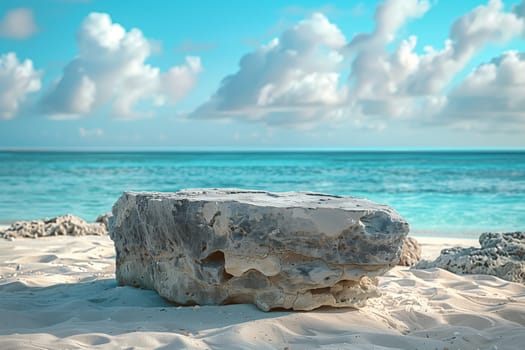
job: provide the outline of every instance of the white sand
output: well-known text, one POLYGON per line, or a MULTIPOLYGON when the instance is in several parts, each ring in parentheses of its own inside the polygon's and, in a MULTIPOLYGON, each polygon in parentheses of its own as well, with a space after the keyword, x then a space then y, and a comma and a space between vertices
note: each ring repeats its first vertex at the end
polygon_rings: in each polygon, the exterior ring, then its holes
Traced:
MULTIPOLYGON (((384 296, 370 301, 365 309, 324 309, 311 312, 261 312, 253 305, 241 305, 194 307, 177 307, 164 302, 155 292, 117 286, 114 277, 114 253, 112 241, 107 237, 53 237, 38 239, 0 240, 0 349, 121 349, 125 348, 144 349, 161 348, 220 349, 253 348, 302 349, 309 348, 344 349, 525 349, 525 286, 484 275, 458 276, 443 270, 412 270, 398 266, 380 280, 384 296)), ((443 245, 472 245, 475 241, 417 237, 423 245, 425 257, 436 256, 443 245)))

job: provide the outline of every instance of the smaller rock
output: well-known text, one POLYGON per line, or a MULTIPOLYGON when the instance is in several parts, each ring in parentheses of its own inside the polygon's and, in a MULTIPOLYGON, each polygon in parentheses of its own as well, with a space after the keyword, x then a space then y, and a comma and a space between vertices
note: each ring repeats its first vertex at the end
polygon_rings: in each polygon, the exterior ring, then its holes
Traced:
POLYGON ((412 266, 416 264, 420 261, 421 257, 422 250, 420 245, 415 238, 411 237, 406 237, 403 243, 402 251, 400 261, 399 259, 398 265, 403 266, 412 266))
POLYGON ((70 235, 71 236, 98 235, 107 235, 107 227, 102 223, 88 223, 84 220, 78 217, 67 214, 69 215, 60 216, 49 219, 26 221, 20 221, 16 222, 2 232, 1 237, 8 239, 19 238, 34 238, 50 236, 70 235))
POLYGON ((109 218, 113 216, 111 212, 107 212, 109 213, 101 214, 100 214, 97 218, 95 222, 98 223, 103 223, 106 228, 106 230, 109 230, 109 218))
POLYGON ((435 261, 430 261, 424 260, 418 263, 414 268, 423 269, 438 267, 459 274, 480 274, 493 275, 512 282, 525 283, 525 232, 513 232, 511 233, 484 233, 480 236, 479 240, 481 248, 464 248, 456 247, 448 249, 443 249, 440 256, 435 261))

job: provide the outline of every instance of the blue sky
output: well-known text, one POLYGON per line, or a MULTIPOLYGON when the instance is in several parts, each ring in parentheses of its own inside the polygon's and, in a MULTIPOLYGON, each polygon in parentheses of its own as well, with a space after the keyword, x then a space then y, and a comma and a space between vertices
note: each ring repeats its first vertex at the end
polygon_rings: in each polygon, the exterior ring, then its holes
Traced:
POLYGON ((123 149, 237 148, 312 147, 316 148, 525 147, 525 1, 435 1, 413 0, 361 1, 212 1, 22 0, 8 0, 0 2, 0 148, 123 149))

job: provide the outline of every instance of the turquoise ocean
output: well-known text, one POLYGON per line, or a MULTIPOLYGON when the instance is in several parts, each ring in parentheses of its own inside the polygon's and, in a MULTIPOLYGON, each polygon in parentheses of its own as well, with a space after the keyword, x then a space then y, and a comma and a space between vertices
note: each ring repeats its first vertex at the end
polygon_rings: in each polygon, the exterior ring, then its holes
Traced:
POLYGON ((209 187, 234 187, 275 191, 311 191, 360 197, 391 205, 410 222, 412 233, 438 235, 445 237, 473 237, 487 231, 513 231, 525 229, 525 151, 339 151, 307 151, 247 152, 0 152, 0 224, 8 224, 15 221, 55 216, 70 213, 92 222, 100 213, 108 212, 123 191, 174 191, 186 188, 209 187))

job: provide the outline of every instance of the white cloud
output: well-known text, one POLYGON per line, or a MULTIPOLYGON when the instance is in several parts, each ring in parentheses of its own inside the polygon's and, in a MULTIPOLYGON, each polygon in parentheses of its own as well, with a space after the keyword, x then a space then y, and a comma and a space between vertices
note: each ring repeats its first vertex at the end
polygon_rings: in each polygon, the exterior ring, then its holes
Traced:
POLYGON ((397 33, 409 20, 423 16, 428 10, 430 6, 428 1, 414 0, 390 0, 378 5, 374 17, 376 24, 374 32, 356 35, 348 45, 346 53, 352 60, 352 67, 349 79, 353 86, 349 97, 357 105, 360 112, 365 115, 396 117, 405 117, 412 113, 412 101, 408 101, 401 91, 401 83, 418 68, 419 58, 413 51, 416 45, 417 39, 414 35, 403 42, 393 53, 389 53, 387 47, 396 37, 397 33))
POLYGON ((53 85, 44 97, 42 103, 45 112, 56 117, 79 117, 93 112, 97 107, 107 104, 111 105, 113 116, 124 119, 135 118, 148 115, 152 106, 176 103, 192 89, 202 68, 199 57, 186 57, 185 64, 172 67, 167 73, 161 73, 160 69, 145 63, 152 51, 152 46, 139 29, 127 31, 119 24, 113 23, 109 15, 101 13, 91 13, 84 21, 77 35, 79 54, 65 68, 62 76, 53 85))
POLYGON ((349 45, 350 54, 356 54, 353 63, 352 78, 356 81, 357 87, 354 93, 360 96, 377 95, 378 91, 386 95, 400 95, 419 96, 440 93, 451 81, 458 72, 463 69, 476 53, 489 43, 504 43, 519 35, 525 27, 525 21, 515 13, 504 11, 503 3, 499 0, 490 0, 487 5, 481 5, 456 20, 450 29, 450 38, 446 41, 443 49, 437 50, 429 46, 424 48, 424 54, 416 54, 417 36, 412 36, 402 42, 393 53, 389 53, 386 45, 392 41, 400 27, 410 18, 421 17, 429 8, 428 1, 412 0, 390 0, 378 6, 375 16, 376 27, 373 33, 357 35, 349 45))
POLYGON ((269 43, 241 57, 239 71, 223 79, 220 87, 207 103, 201 106, 192 113, 192 117, 223 119, 234 118, 265 121, 269 123, 286 124, 308 123, 314 121, 337 117, 339 112, 333 108, 341 105, 346 99, 346 89, 339 86, 341 65, 343 58, 338 51, 345 45, 346 39, 339 29, 322 14, 315 13, 311 17, 300 22, 269 43))
POLYGON ((0 119, 10 119, 14 117, 19 110, 20 104, 24 101, 27 94, 38 91, 41 87, 41 72, 34 70, 32 61, 27 59, 22 62, 19 61, 15 53, 11 53, 0 56, 0 119))
POLYGON ((448 103, 442 114, 442 118, 448 118, 451 124, 461 126, 467 125, 471 128, 486 129, 495 126, 501 129, 516 128, 525 129, 525 54, 514 51, 509 51, 488 63, 480 65, 463 80, 451 93, 448 98, 448 103))
POLYGON ((417 37, 412 36, 405 40, 390 54, 386 45, 392 41, 397 30, 410 18, 422 16, 429 8, 427 1, 418 1, 390 0, 379 6, 375 15, 376 27, 373 33, 356 36, 349 46, 349 54, 354 56, 350 78, 355 87, 350 95, 361 107, 362 112, 366 115, 387 117, 410 118, 418 117, 422 114, 429 115, 429 110, 437 113, 446 103, 445 91, 453 79, 487 43, 503 43, 517 36, 524 30, 524 20, 511 12, 504 12, 503 5, 500 0, 492 0, 486 5, 479 6, 455 21, 450 31, 450 39, 446 41, 443 49, 439 50, 426 46, 423 54, 416 53, 417 37), (390 13, 397 13, 393 18, 388 17, 390 13))
POLYGON ((408 20, 423 16, 430 7, 428 0, 387 0, 377 6, 374 16, 376 27, 372 33, 357 34, 349 44, 350 49, 357 48, 363 50, 382 48, 387 44, 391 42, 395 39, 395 35, 400 28, 405 25, 408 20))
POLYGON ((504 12, 503 3, 499 0, 490 0, 488 4, 479 6, 474 9, 454 22, 450 32, 450 39, 446 42, 444 50, 438 51, 431 48, 427 49, 427 53, 419 58, 418 68, 410 78, 405 88, 412 94, 433 94, 441 92, 452 80, 482 48, 490 43, 504 43, 517 36, 524 30, 525 26, 524 20, 511 12, 504 12))
POLYGON ((38 31, 38 27, 35 23, 33 13, 31 9, 23 8, 16 8, 8 11, 0 21, 0 37, 12 38, 17 39, 25 39, 29 37, 38 31))

